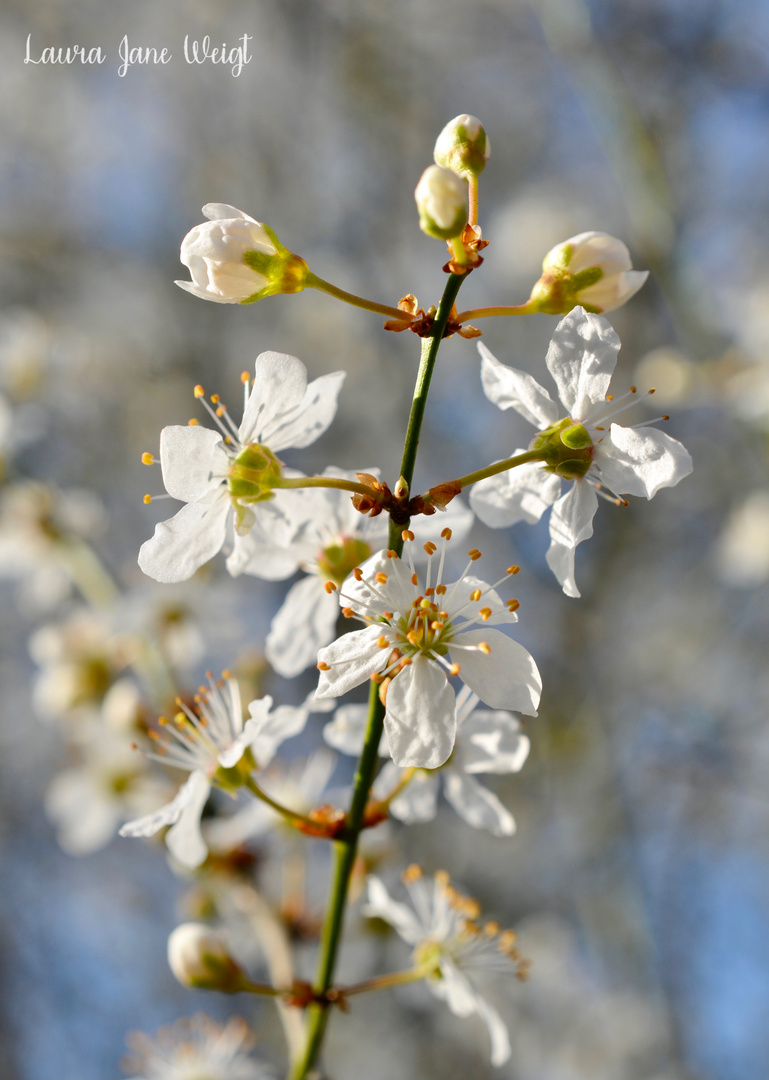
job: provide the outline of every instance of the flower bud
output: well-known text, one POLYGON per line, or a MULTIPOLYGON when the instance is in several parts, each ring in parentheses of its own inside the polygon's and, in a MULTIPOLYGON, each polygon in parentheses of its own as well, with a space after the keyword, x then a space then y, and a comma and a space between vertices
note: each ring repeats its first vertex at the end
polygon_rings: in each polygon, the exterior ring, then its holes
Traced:
POLYGON ((297 292, 304 288, 308 268, 303 259, 288 251, 269 227, 227 204, 210 203, 203 207, 203 212, 210 220, 192 229, 182 241, 180 259, 190 270, 192 281, 176 281, 177 285, 199 297, 221 303, 251 303, 268 295, 297 292))
POLYGON ((543 274, 532 290, 530 302, 533 309, 547 313, 565 315, 579 304, 588 312, 601 314, 619 308, 640 289, 648 276, 648 271, 634 271, 627 246, 619 240, 605 233, 592 231, 577 235, 551 249, 543 260, 543 274))
POLYGON ((439 239, 450 240, 461 234, 467 222, 467 185, 451 170, 433 164, 425 170, 415 190, 415 195, 422 232, 439 239))
POLYGON ((434 159, 437 165, 451 170, 460 176, 466 178, 479 175, 485 167, 490 155, 490 143, 481 122, 475 117, 467 114, 461 114, 448 123, 441 132, 435 144, 434 159))
POLYGON ((175 977, 183 986, 234 992, 241 987, 243 980, 242 971, 229 954, 220 935, 206 925, 199 923, 185 923, 177 927, 169 936, 167 951, 169 965, 175 977))

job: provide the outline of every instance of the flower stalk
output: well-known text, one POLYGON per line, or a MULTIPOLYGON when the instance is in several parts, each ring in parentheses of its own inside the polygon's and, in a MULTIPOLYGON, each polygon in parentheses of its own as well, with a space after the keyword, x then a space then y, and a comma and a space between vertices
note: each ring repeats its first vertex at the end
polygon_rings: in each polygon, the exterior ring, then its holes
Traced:
POLYGON ((407 325, 413 321, 414 316, 401 309, 371 301, 341 289, 321 278, 317 275, 308 271, 305 280, 305 288, 314 288, 353 306, 400 321, 407 325))
MULTIPOLYGON (((380 699, 378 686, 372 682, 369 697, 369 708, 365 740, 356 772, 344 839, 335 843, 335 860, 328 907, 323 927, 314 991, 318 999, 324 999, 332 985, 351 876, 357 854, 358 838, 363 826, 368 798, 377 768, 379 744, 383 733, 385 708, 380 699)), ((442 338, 463 279, 462 275, 450 274, 440 302, 430 336, 423 339, 420 361, 407 428, 401 465, 400 475, 407 488, 411 485, 429 388, 442 338)), ((287 1080, 305 1080, 319 1054, 325 1033, 328 1011, 320 1005, 311 1005, 308 1010, 307 1039, 303 1052, 293 1065, 287 1080)), ((390 521, 389 547, 400 555, 403 549, 403 525, 390 521)))

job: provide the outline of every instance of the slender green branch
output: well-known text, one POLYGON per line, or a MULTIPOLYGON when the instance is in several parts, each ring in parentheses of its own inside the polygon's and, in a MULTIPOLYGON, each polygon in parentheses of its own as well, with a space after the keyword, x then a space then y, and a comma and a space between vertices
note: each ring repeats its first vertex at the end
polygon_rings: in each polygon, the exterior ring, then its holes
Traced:
POLYGON ((401 321, 407 324, 413 321, 414 316, 407 312, 394 307, 377 303, 347 292, 339 288, 308 271, 304 287, 310 287, 326 293, 348 304, 394 319, 401 321))
POLYGON ((539 310, 537 306, 533 305, 531 301, 527 301, 525 304, 512 306, 501 306, 471 309, 460 313, 456 316, 455 321, 460 324, 468 321, 486 317, 499 316, 508 316, 523 315, 537 312, 539 310))
POLYGON ((370 486, 360 483, 340 478, 316 476, 316 477, 281 478, 271 483, 273 488, 302 488, 315 487, 334 488, 349 491, 377 499, 380 493, 370 486))
MULTIPOLYGON (((344 838, 335 844, 335 863, 330 890, 329 902, 322 932, 317 972, 313 991, 322 1000, 331 987, 341 935, 350 879, 357 855, 358 838, 362 827, 370 789, 376 772, 379 745, 383 729, 385 710, 379 696, 379 685, 371 683, 368 718, 364 744, 353 783, 353 790, 344 838)), ((423 339, 420 363, 409 418, 401 465, 401 477, 410 489, 431 378, 446 325, 464 276, 451 274, 448 279, 435 319, 430 336, 423 339)), ((294 1062, 288 1080, 305 1080, 319 1053, 324 1037, 328 1014, 327 1008, 312 1004, 308 1010, 307 1039, 303 1054, 294 1062)), ((390 522, 389 547, 400 554, 403 548, 403 526, 390 522)))
POLYGON ((289 809, 271 798, 256 782, 253 778, 249 777, 245 784, 249 791, 292 824, 301 824, 317 833, 319 829, 323 829, 321 825, 307 816, 289 809))

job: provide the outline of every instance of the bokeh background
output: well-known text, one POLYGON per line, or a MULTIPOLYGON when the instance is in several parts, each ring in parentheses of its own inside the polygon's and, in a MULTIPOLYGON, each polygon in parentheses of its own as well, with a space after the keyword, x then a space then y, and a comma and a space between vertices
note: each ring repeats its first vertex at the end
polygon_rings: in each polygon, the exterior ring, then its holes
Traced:
MULTIPOLYGON (((194 383, 238 405, 240 373, 267 347, 302 357, 313 377, 342 367, 349 372, 336 423, 317 446, 291 457, 296 468, 379 466, 394 481, 418 351, 413 335, 383 333, 379 319, 310 292, 241 308, 202 303, 177 289, 179 243, 208 201, 230 202, 267 223, 324 278, 385 303, 413 291, 426 306, 441 294, 443 247, 418 232, 412 192, 443 123, 462 111, 480 116, 491 138, 492 160, 482 179, 480 221, 489 244, 484 265, 463 287, 463 306, 523 302, 551 245, 589 228, 621 236, 651 280, 612 320, 623 342, 617 382, 657 386, 656 404, 695 458, 694 476, 649 504, 599 508, 594 539, 577 553, 582 600, 563 597, 545 566, 546 528, 472 534, 490 562, 522 562, 520 635, 542 667, 545 690, 526 768, 496 788, 519 822, 516 838, 501 841, 472 830, 445 808, 433 825, 391 831, 392 872, 411 860, 449 869, 504 924, 515 925, 534 964, 529 984, 504 988, 497 1003, 512 1027, 513 1061, 492 1071, 481 1024, 456 1020, 420 989, 363 1001, 333 1023, 327 1064, 332 1077, 502 1077, 514 1080, 761 1080, 769 1076, 768 652, 769 642, 769 254, 769 8, 759 0, 472 0, 170 0, 103 5, 95 0, 6 0, 0 15, 1 242, 0 287, 0 563, 2 850, 0 1073, 14 1080, 116 1079, 127 1029, 153 1030, 201 1007, 220 1018, 250 1005, 182 990, 167 970, 164 945, 191 885, 168 868, 161 847, 116 838, 83 858, 62 851, 47 803, 53 777, 85 758, 61 712, 98 705, 125 658, 94 659, 95 644, 148 626, 173 638, 179 676, 193 687, 206 667, 235 666, 287 700, 301 700, 312 679, 289 686, 260 669, 260 651, 282 589, 255 579, 231 581, 219 561, 187 586, 167 589, 141 578, 135 553, 169 505, 143 506, 144 492, 160 492, 160 476, 139 464, 163 426, 195 415, 194 383), (181 55, 184 35, 233 44, 249 33, 254 59, 236 79, 226 67, 188 66, 181 55), (84 630, 83 598, 67 579, 89 580, 101 600, 92 547, 124 596, 84 630), (27 34, 34 56, 45 46, 103 45, 103 66, 24 65, 27 34), (117 46, 125 33, 131 44, 170 48, 172 63, 118 73, 117 46), (86 658, 90 682, 72 689, 72 654, 86 658), (64 575, 58 529, 90 546, 69 547, 64 575)), ((419 487, 481 466, 529 437, 482 397, 475 344, 454 337, 442 349, 418 464, 419 487)), ((483 323, 484 340, 500 360, 539 374, 556 319, 537 316, 483 323)), ((265 1057, 282 1060, 274 1013, 256 1009, 265 1057)), ((322 742, 316 717, 299 752, 322 742)), ((355 930, 347 962, 362 948, 355 930)))

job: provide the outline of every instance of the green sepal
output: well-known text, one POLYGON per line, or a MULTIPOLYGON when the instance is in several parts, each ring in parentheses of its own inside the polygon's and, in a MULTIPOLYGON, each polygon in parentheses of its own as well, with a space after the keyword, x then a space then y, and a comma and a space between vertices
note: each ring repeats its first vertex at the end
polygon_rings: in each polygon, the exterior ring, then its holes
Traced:
POLYGON ((577 423, 560 432, 560 436, 561 442, 569 448, 580 450, 592 446, 592 439, 582 423, 577 423))
POLYGON ((598 283, 604 276, 604 270, 599 265, 581 270, 572 276, 572 286, 575 292, 582 290, 598 283))
POLYGON ((560 462, 552 468, 556 475, 558 475, 567 480, 580 479, 584 478, 591 466, 591 460, 571 458, 560 462))
POLYGON ((237 791, 247 783, 251 773, 257 765, 251 750, 248 746, 239 761, 235 765, 228 768, 218 767, 212 778, 213 782, 222 789, 229 792, 237 791))

